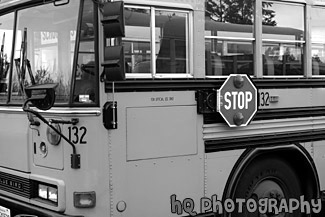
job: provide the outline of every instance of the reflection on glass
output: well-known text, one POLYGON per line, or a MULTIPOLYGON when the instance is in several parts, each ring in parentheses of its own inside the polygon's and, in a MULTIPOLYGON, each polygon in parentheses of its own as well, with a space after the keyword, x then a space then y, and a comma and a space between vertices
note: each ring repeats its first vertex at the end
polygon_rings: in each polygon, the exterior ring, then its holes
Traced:
POLYGON ((125 7, 125 29, 126 35, 123 39, 123 43, 125 51, 125 60, 127 63, 127 73, 151 73, 151 63, 150 32, 150 9, 135 8, 131 8, 125 7))
POLYGON ((303 69, 303 57, 304 35, 304 9, 303 5, 293 4, 285 4, 270 2, 263 2, 264 10, 268 11, 268 14, 263 13, 263 26, 262 30, 263 46, 263 74, 267 76, 299 76, 304 74, 303 69), (293 20, 292 17, 296 17, 293 20))
POLYGON ((247 1, 239 0, 231 0, 233 1, 225 0, 206 0, 205 9, 205 16, 216 22, 239 24, 252 25, 253 23, 254 6, 253 8, 254 1, 252 0, 245 0, 247 1))
POLYGON ((15 14, 11 13, 0 17, 0 71, 0 103, 6 103, 8 94, 9 80, 9 70, 11 65, 10 60, 12 52, 12 45, 13 33, 14 19, 14 15, 15 14))
POLYGON ((264 53, 263 58, 263 65, 264 65, 263 69, 264 75, 271 76, 279 76, 283 75, 287 76, 298 75, 303 75, 303 71, 302 66, 303 62, 302 58, 303 48, 300 44, 286 44, 268 43, 264 43, 262 52, 264 53))
POLYGON ((291 40, 304 40, 304 8, 302 5, 290 4, 283 4, 271 2, 263 2, 264 10, 270 12, 267 14, 263 13, 263 30, 262 28, 263 36, 262 34, 263 39, 291 40))
POLYGON ((206 0, 205 21, 205 35, 206 37, 205 42, 206 75, 211 76, 220 76, 238 73, 253 75, 254 74, 253 61, 253 27, 254 1, 248 1, 236 0, 231 2, 223 0, 206 0))
POLYGON ((95 71, 95 46, 94 41, 95 37, 94 26, 95 25, 94 18, 94 13, 93 2, 90 0, 86 0, 84 3, 83 12, 81 22, 80 38, 78 56, 75 81, 74 94, 74 98, 73 96, 74 103, 80 103, 84 104, 87 103, 95 103, 97 98, 96 93, 97 83, 97 79, 95 71))
POLYGON ((205 43, 206 57, 206 75, 211 76, 219 76, 233 74, 244 74, 253 75, 254 71, 253 64, 253 46, 252 42, 219 40, 215 39, 206 39, 205 43))
POLYGON ((312 54, 312 74, 315 75, 325 75, 325 22, 324 24, 325 16, 325 9, 323 8, 312 8, 311 19, 311 26, 312 54))
POLYGON ((186 73, 188 70, 188 31, 187 27, 188 19, 187 13, 175 12, 173 11, 157 10, 155 16, 155 29, 156 37, 155 41, 156 51, 156 73, 186 73))
MULTIPOLYGON (((17 62, 21 56, 21 52, 22 36, 25 28, 27 31, 27 58, 30 62, 30 68, 36 83, 58 83, 59 85, 56 89, 56 102, 63 103, 67 103, 70 95, 70 88, 75 41, 75 34, 77 26, 77 18, 79 6, 78 1, 71 1, 70 4, 56 7, 52 4, 47 4, 18 11, 17 24, 17 32, 14 57, 17 62)), ((21 103, 23 99, 22 93, 19 86, 17 67, 13 67, 13 72, 12 101, 21 103)), ((24 84, 27 86, 31 84, 30 77, 26 68, 26 74, 24 84)))

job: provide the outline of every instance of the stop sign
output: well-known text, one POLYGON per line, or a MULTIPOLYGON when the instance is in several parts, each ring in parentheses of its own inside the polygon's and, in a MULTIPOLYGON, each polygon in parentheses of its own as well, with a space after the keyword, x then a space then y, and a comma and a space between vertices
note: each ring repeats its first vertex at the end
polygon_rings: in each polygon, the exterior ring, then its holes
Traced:
POLYGON ((255 114, 257 110, 257 90, 255 86, 247 75, 243 74, 244 75, 236 74, 231 74, 226 80, 221 87, 217 92, 217 110, 222 116, 230 127, 247 126, 255 114))

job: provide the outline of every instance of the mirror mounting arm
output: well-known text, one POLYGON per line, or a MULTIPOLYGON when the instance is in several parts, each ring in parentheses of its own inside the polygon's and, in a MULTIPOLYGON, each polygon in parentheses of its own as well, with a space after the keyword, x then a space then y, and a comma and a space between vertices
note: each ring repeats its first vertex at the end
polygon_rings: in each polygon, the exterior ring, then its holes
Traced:
POLYGON ((62 137, 66 142, 72 146, 73 152, 71 155, 71 168, 75 169, 79 169, 80 167, 80 154, 77 154, 75 144, 74 144, 58 130, 48 121, 38 112, 30 108, 29 109, 28 103, 33 100, 29 99, 27 99, 24 104, 23 107, 23 111, 33 114, 38 118, 52 129, 62 137))

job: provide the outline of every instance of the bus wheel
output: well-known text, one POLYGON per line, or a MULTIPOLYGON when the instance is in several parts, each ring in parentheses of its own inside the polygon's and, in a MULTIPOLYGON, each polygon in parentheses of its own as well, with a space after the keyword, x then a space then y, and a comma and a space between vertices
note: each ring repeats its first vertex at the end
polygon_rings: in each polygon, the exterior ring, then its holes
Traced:
POLYGON ((301 184, 297 175, 290 165, 283 160, 276 158, 270 158, 264 157, 250 163, 244 170, 239 179, 233 195, 233 199, 245 199, 245 205, 243 205, 243 210, 238 209, 230 216, 244 216, 273 217, 278 217, 291 216, 298 217, 302 216, 298 209, 291 214, 288 212, 290 208, 288 202, 291 197, 299 200, 300 196, 303 195, 301 184))

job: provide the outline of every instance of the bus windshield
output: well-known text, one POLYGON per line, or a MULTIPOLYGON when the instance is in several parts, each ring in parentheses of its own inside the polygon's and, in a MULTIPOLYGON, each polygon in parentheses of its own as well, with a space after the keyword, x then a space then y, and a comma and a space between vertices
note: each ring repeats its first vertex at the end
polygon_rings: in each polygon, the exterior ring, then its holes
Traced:
MULTIPOLYGON (((17 18, 16 41, 15 46, 14 57, 15 61, 22 58, 22 40, 24 29, 27 31, 27 58, 30 62, 31 70, 35 79, 35 84, 50 83, 58 83, 57 94, 57 102, 68 102, 69 98, 72 73, 72 68, 75 44, 77 25, 77 18, 79 6, 79 2, 75 1, 65 6, 56 7, 51 4, 42 5, 37 7, 29 8, 18 11, 17 18)), ((16 64, 13 68, 13 83, 11 101, 16 102, 22 101, 22 95, 19 89, 19 84, 16 64)), ((31 85, 30 77, 26 73, 26 78, 24 82, 25 86, 31 85)))
POLYGON ((0 17, 0 104, 10 103, 11 104, 20 104, 24 102, 23 86, 27 87, 33 84, 57 83, 56 94, 56 105, 71 105, 90 104, 94 105, 98 101, 95 95, 96 80, 98 76, 95 72, 95 38, 94 23, 95 19, 94 10, 94 3, 90 0, 85 0, 81 6, 79 1, 72 1, 68 4, 57 6, 51 3, 26 8, 9 13, 0 17), (78 12, 83 9, 82 13, 78 12), (77 17, 81 15, 80 19, 77 17))

